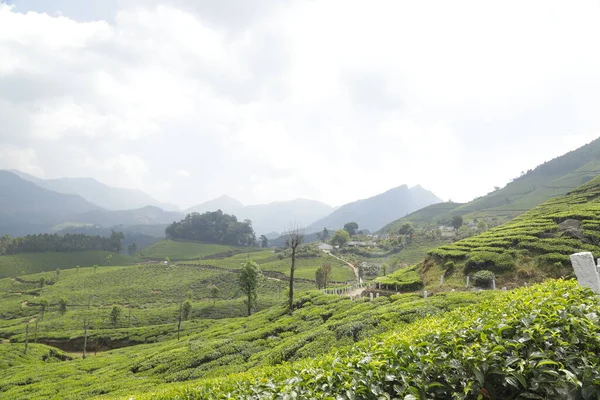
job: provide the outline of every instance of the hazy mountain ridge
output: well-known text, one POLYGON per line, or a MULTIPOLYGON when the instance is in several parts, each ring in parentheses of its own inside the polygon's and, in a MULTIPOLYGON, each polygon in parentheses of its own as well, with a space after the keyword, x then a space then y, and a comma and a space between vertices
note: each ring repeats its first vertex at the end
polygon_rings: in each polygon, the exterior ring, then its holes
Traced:
POLYGON ((326 227, 330 230, 341 229, 345 223, 352 221, 358 223, 359 228, 367 229, 371 231, 376 231, 391 221, 424 207, 443 201, 432 193, 418 185, 410 188, 406 185, 402 185, 375 196, 349 203, 340 207, 328 216, 306 227, 306 232, 311 233, 319 231, 326 227))
POLYGON ((17 170, 9 170, 13 173, 28 181, 46 189, 60 193, 78 195, 90 202, 108 210, 116 211, 138 209, 148 206, 154 206, 170 211, 177 211, 180 209, 176 205, 160 202, 144 192, 137 189, 123 188, 113 187, 100 182, 96 179, 87 177, 71 178, 43 179, 17 170))
POLYGON ((334 211, 334 207, 318 201, 305 199, 298 199, 287 201, 277 201, 265 204, 253 205, 244 206, 241 202, 225 195, 190 208, 185 213, 194 212, 202 213, 208 211, 215 211, 219 209, 226 213, 235 215, 240 220, 250 219, 257 234, 261 234, 270 233, 272 237, 274 232, 282 232, 288 228, 292 224, 296 224, 300 226, 306 226, 317 220, 326 216, 334 211))
POLYGON ((55 192, 41 187, 18 176, 8 171, 0 170, 0 234, 21 235, 31 233, 47 231, 49 227, 62 222, 74 213, 82 213, 100 210, 98 206, 89 202, 80 196, 55 192))

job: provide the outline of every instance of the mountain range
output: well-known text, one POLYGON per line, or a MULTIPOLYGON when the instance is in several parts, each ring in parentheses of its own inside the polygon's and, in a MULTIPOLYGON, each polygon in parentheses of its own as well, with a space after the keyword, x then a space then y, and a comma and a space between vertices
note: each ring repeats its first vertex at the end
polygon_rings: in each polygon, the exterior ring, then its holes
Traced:
POLYGON ((359 225, 359 229, 366 229, 374 231, 379 229, 389 222, 419 209, 435 203, 440 203, 442 200, 432 193, 418 185, 410 188, 406 185, 402 185, 372 197, 350 203, 340 207, 329 215, 309 225, 305 230, 308 234, 325 229, 334 230, 343 228, 344 224, 348 222, 355 222, 359 225))
POLYGON ((253 223, 253 227, 257 233, 262 234, 277 232, 283 232, 292 225, 305 226, 332 213, 336 209, 322 202, 305 199, 297 199, 289 201, 278 201, 265 204, 243 206, 242 203, 226 195, 190 208, 186 212, 197 212, 201 213, 220 209, 224 212, 235 215, 241 220, 250 219, 253 223))
POLYGON ((599 138, 579 148, 544 163, 514 179, 505 186, 467 203, 447 203, 437 206, 431 206, 406 217, 401 218, 386 225, 381 231, 390 232, 397 231, 401 225, 407 222, 418 224, 435 224, 439 221, 448 221, 455 215, 462 216, 465 221, 477 219, 483 219, 494 220, 498 223, 511 219, 554 197, 560 196, 584 184, 600 174, 600 138, 599 138))
POLYGON ((167 211, 177 211, 180 209, 176 205, 161 202, 140 190, 135 189, 111 187, 100 182, 95 179, 86 177, 80 178, 70 178, 42 179, 26 173, 16 170, 9 170, 13 173, 26 180, 46 189, 65 194, 78 195, 102 208, 109 210, 123 210, 138 209, 147 206, 155 206, 167 211))
POLYGON ((335 208, 321 202, 307 199, 299 199, 244 206, 241 202, 228 196, 222 196, 182 211, 171 211, 175 206, 166 206, 167 210, 160 207, 161 203, 139 190, 114 188, 90 178, 62 178, 45 180, 19 171, 0 171, 0 235, 7 234, 14 236, 35 233, 84 231, 90 234, 104 234, 107 228, 115 227, 127 233, 163 235, 165 225, 181 219, 188 213, 220 210, 237 216, 239 220, 251 219, 256 235, 264 234, 274 239, 292 225, 306 227, 307 233, 320 230, 325 226, 331 229, 341 228, 346 222, 355 221, 363 228, 376 229, 392 219, 440 200, 430 192, 418 186, 409 189, 406 185, 388 191, 383 194, 335 208))

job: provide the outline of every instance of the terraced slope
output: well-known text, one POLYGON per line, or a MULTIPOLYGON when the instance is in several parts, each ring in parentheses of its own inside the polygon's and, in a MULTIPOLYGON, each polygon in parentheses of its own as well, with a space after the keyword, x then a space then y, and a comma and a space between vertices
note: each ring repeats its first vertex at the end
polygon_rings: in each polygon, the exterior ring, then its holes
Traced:
POLYGON ((499 275, 510 275, 517 280, 538 280, 546 277, 561 276, 572 272, 569 261, 569 254, 581 251, 592 251, 596 257, 600 256, 600 177, 596 177, 586 184, 564 195, 552 199, 505 224, 491 229, 481 234, 432 250, 429 254, 435 259, 456 269, 461 268, 464 274, 483 269, 490 270, 499 275))
POLYGON ((431 225, 437 225, 442 216, 445 218, 454 210, 463 205, 462 203, 444 202, 427 206, 395 221, 383 227, 379 232, 386 233, 396 233, 403 224, 410 223, 418 226, 431 225))
POLYGON ((402 326, 394 332, 343 350, 316 358, 282 366, 253 369, 245 373, 196 382, 186 385, 172 385, 158 393, 131 397, 137 399, 298 399, 472 399, 561 398, 600 399, 600 304, 588 290, 578 287, 575 282, 552 281, 539 286, 519 289, 513 292, 497 292, 491 300, 402 326))

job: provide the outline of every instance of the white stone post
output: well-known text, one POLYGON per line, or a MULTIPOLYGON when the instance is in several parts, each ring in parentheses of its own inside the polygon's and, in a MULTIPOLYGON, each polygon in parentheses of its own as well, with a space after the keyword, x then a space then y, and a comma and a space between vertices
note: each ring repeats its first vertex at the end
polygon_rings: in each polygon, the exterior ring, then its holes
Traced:
POLYGON ((428 295, 428 294, 427 290, 424 290, 423 293, 423 298, 426 299, 427 299, 428 295))
POLYGON ((600 276, 598 267, 595 262, 591 252, 582 252, 570 255, 570 259, 576 274, 579 285, 590 288, 596 293, 600 293, 600 276))

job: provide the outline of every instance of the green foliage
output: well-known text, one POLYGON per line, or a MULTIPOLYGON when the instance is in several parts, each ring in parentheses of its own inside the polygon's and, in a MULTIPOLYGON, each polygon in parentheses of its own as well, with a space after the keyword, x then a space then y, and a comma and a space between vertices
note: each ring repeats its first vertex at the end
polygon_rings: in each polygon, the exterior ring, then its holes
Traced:
MULTIPOLYGON (((572 282, 550 282, 543 285, 495 296, 491 301, 420 321, 380 340, 368 342, 343 352, 274 369, 266 368, 223 378, 202 381, 186 386, 174 386, 161 393, 151 394, 152 399, 183 398, 189 399, 272 398, 335 398, 342 393, 347 399, 445 399, 449 398, 464 399, 493 398, 503 399, 526 398, 571 398, 596 399, 600 397, 598 386, 600 382, 600 305, 591 293, 572 282)), ((357 325, 346 330, 353 332, 361 328, 357 325)))
MULTIPOLYGON (((55 271, 57 267, 63 269, 76 267, 76 265, 89 266, 96 264, 103 264, 107 255, 112 253, 104 251, 83 251, 79 252, 56 252, 28 253, 0 256, 0 278, 17 276, 47 271, 55 271)), ((119 265, 133 265, 137 260, 131 257, 113 253, 113 263, 119 265)))
POLYGON ((175 222, 166 228, 166 234, 168 238, 199 241, 224 244, 248 246, 254 246, 256 243, 256 238, 250 221, 239 222, 235 216, 226 214, 220 210, 213 212, 207 212, 203 214, 195 213, 190 213, 181 221, 175 222))
MULTIPOLYGON (((596 255, 600 256, 600 237, 597 233, 600 222, 600 176, 565 195, 550 200, 507 223, 490 229, 478 235, 442 246, 429 252, 431 256, 443 262, 464 263, 466 273, 483 269, 490 270, 497 274, 503 274, 514 269, 515 265, 531 260, 534 265, 543 269, 545 276, 558 277, 565 274, 565 270, 559 266, 570 266, 568 255, 582 251, 590 251, 596 255), (568 219, 574 220, 573 227, 569 228, 558 225, 568 219)), ((539 268, 533 274, 542 274, 539 268)))
POLYGON ((332 237, 330 241, 331 245, 336 245, 340 247, 343 247, 350 239, 350 234, 345 230, 337 230, 332 237))
POLYGON ((452 217, 451 224, 454 229, 457 230, 463 225, 463 217, 459 215, 456 215, 452 217))
POLYGON ((164 260, 166 256, 173 260, 195 260, 199 258, 204 259, 219 255, 229 256, 243 252, 253 251, 259 249, 249 249, 246 247, 239 247, 226 245, 212 244, 199 242, 164 240, 153 245, 143 250, 143 257, 148 259, 157 260, 164 260))
POLYGON ((386 276, 375 279, 376 282, 381 284, 384 289, 402 292, 414 291, 422 289, 424 285, 417 271, 416 272, 416 267, 402 268, 386 276))
POLYGON ((114 305, 116 306, 113 306, 109 317, 112 325, 115 327, 118 325, 120 317, 122 313, 122 307, 118 305, 114 305))
POLYGON ((488 251, 473 251, 468 256, 466 264, 466 272, 471 271, 475 271, 485 269, 500 273, 514 268, 515 263, 511 255, 507 253, 499 253, 488 251))
POLYGON ((262 274, 260 268, 257 263, 249 259, 248 260, 241 269, 239 274, 238 281, 241 290, 246 297, 247 315, 250 316, 258 301, 257 289, 261 282, 262 274))
POLYGON ((480 270, 473 274, 472 278, 473 280, 474 285, 480 287, 488 288, 492 286, 492 283, 495 278, 495 274, 491 271, 485 270, 480 270))
POLYGON ((332 269, 331 264, 325 264, 321 266, 315 271, 315 279, 317 286, 319 289, 323 288, 327 288, 328 282, 329 282, 332 271, 332 269))
POLYGON ((59 298, 57 302, 58 312, 63 315, 67 312, 68 305, 68 301, 66 298, 62 297, 60 298, 59 298))
POLYGON ((355 222, 349 222, 345 224, 343 230, 345 230, 350 236, 354 236, 357 232, 359 225, 355 222))
POLYGON ((13 255, 23 253, 62 252, 75 252, 93 250, 98 250, 109 251, 119 253, 121 249, 124 236, 122 232, 112 232, 110 237, 93 236, 89 236, 82 234, 67 234, 63 235, 53 234, 41 234, 12 238, 8 236, 0 236, 0 243, 1 255, 13 255))
POLYGON ((192 303, 190 299, 188 299, 183 303, 182 308, 182 319, 187 321, 190 316, 192 311, 192 303))

